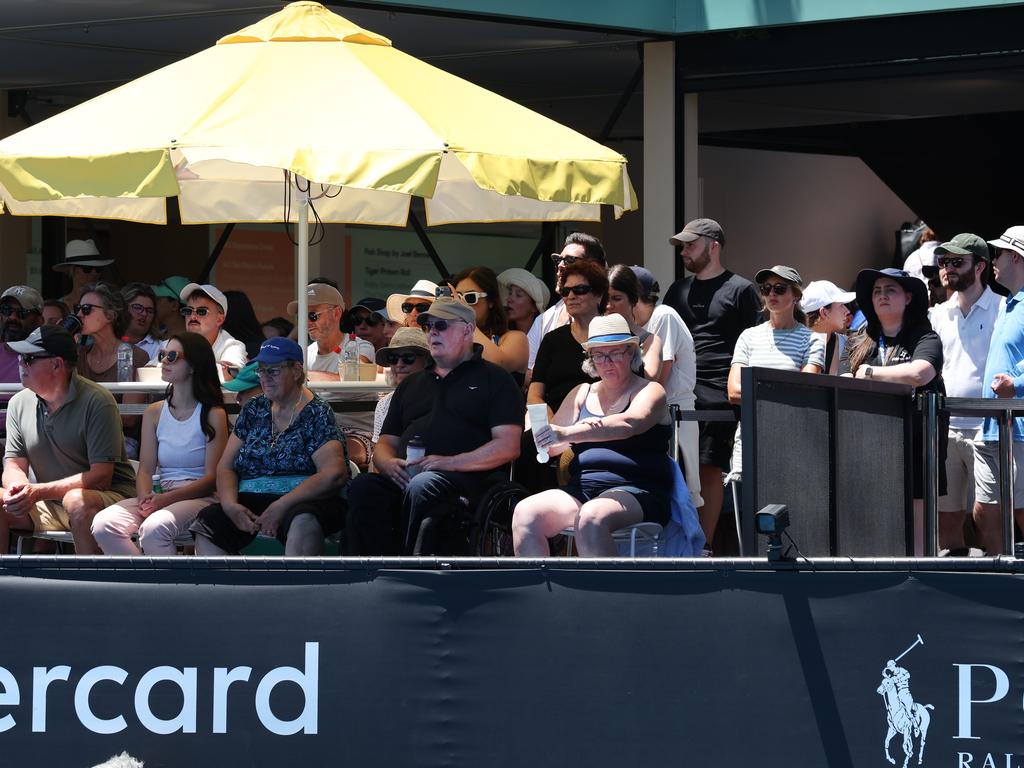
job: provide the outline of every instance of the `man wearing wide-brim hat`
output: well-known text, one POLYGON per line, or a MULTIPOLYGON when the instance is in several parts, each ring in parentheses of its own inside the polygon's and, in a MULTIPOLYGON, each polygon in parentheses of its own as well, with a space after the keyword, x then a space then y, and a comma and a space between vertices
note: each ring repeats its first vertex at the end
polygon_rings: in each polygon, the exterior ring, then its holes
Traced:
POLYGON ((114 259, 102 257, 93 239, 81 240, 75 239, 67 243, 64 261, 53 266, 54 271, 67 273, 72 280, 72 287, 68 294, 62 296, 61 300, 70 308, 79 303, 84 287, 99 280, 104 268, 113 263, 114 259))
MULTIPOLYGON (((1008 291, 1008 295, 998 314, 992 336, 982 380, 982 396, 986 398, 1024 398, 1024 225, 1010 226, 999 238, 987 241, 996 250, 992 262, 994 279, 1008 291)), ((1005 554, 1002 531, 1003 521, 1000 505, 1000 477, 998 459, 998 419, 989 416, 983 423, 980 442, 975 445, 975 497, 974 520, 986 552, 990 555, 1005 554)), ((1024 417, 1014 416, 1012 432, 1014 516, 1018 527, 1024 524, 1024 417)))
POLYGON ((396 389, 373 456, 379 474, 364 474, 354 479, 349 489, 349 515, 346 528, 361 540, 364 550, 355 554, 378 555, 397 554, 416 555, 449 554, 437 534, 441 521, 453 511, 452 501, 464 497, 472 501, 484 491, 490 472, 518 457, 524 410, 524 399, 513 378, 499 366, 481 359, 481 345, 474 344, 475 314, 470 306, 452 297, 439 297, 418 319, 437 367, 412 374, 396 389), (416 436, 424 443, 425 457, 411 463, 406 463, 406 447, 416 436))
POLYGON ((409 293, 401 293, 391 294, 386 301, 386 313, 390 319, 396 321, 401 325, 416 327, 418 317, 435 300, 438 290, 438 285, 431 281, 422 279, 417 281, 409 293))

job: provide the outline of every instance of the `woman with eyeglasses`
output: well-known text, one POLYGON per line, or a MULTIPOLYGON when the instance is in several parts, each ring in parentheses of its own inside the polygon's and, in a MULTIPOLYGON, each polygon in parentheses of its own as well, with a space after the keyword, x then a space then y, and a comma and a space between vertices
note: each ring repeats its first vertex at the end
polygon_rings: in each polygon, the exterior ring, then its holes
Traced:
POLYGON ((277 538, 283 544, 286 556, 316 556, 324 552, 324 538, 340 529, 344 522, 344 502, 338 495, 349 478, 348 458, 331 407, 304 385, 303 351, 293 340, 277 337, 265 341, 255 359, 263 394, 248 401, 239 415, 217 468, 217 491, 219 502, 202 510, 192 525, 198 555, 237 554, 260 534, 277 538))
POLYGON ((185 332, 171 337, 163 350, 157 353, 162 378, 168 385, 165 399, 149 406, 143 416, 139 469, 136 473, 137 496, 102 510, 93 519, 92 532, 105 555, 127 555, 171 556, 176 553, 175 540, 186 532, 200 511, 215 502, 216 467, 227 442, 229 431, 222 393, 212 348, 205 338, 197 334, 185 332), (154 487, 154 476, 159 473, 159 488, 154 487), (137 545, 131 538, 138 533, 137 545))
POLYGON ((160 337, 156 319, 156 297, 152 288, 147 283, 133 282, 122 287, 121 294, 127 306, 129 321, 124 334, 128 341, 147 354, 150 363, 154 362, 164 342, 160 337))
POLYGON ((468 269, 452 277, 451 283, 455 296, 473 308, 476 319, 476 329, 473 340, 483 347, 483 358, 500 366, 518 378, 518 382, 522 387, 522 378, 525 374, 529 353, 528 340, 524 332, 509 329, 496 274, 488 267, 481 266, 468 269))
POLYGON ((638 337, 644 362, 644 371, 648 378, 658 381, 662 364, 662 353, 663 345, 660 337, 648 331, 637 323, 635 313, 640 293, 640 285, 637 276, 628 266, 619 264, 612 267, 608 273, 609 286, 608 301, 605 314, 618 314, 624 317, 630 325, 631 332, 638 337))
MULTIPOLYGON (((754 278, 764 302, 764 311, 769 316, 765 322, 743 331, 737 339, 728 378, 728 395, 730 402, 738 406, 741 401, 741 372, 744 367, 759 367, 821 374, 824 366, 824 343, 804 324, 805 316, 798 306, 802 293, 802 279, 796 270, 788 266, 779 265, 759 271, 754 278)), ((740 429, 737 425, 730 474, 736 478, 742 477, 742 450, 740 429)))
POLYGON ((564 301, 571 323, 550 331, 544 335, 539 347, 527 395, 527 404, 546 403, 550 417, 559 409, 568 394, 579 384, 594 380, 582 370, 585 354, 583 344, 587 341, 590 323, 603 312, 606 305, 609 284, 606 272, 601 266, 584 259, 578 259, 563 268, 562 284, 558 292, 564 301))
POLYGON ((586 354, 583 371, 594 383, 579 384, 568 395, 549 424, 539 427, 534 440, 552 456, 571 448, 575 454, 569 467, 570 481, 564 488, 547 490, 524 499, 515 508, 511 525, 516 556, 541 557, 550 556, 549 540, 567 527, 574 527, 578 551, 581 557, 617 556, 613 531, 641 522, 653 522, 665 526, 672 520, 680 527, 673 541, 673 554, 690 557, 700 553, 705 540, 677 463, 668 455, 671 424, 663 386, 645 378, 638 338, 622 315, 612 314, 594 319, 583 344, 586 354))
MULTIPOLYGON (((425 369, 434 367, 434 361, 430 353, 430 346, 426 335, 422 329, 404 328, 398 329, 388 345, 377 351, 376 356, 377 365, 385 367, 385 381, 388 386, 396 387, 412 374, 425 369)), ((372 441, 375 445, 378 441, 394 392, 390 391, 379 400, 375 410, 372 441)))

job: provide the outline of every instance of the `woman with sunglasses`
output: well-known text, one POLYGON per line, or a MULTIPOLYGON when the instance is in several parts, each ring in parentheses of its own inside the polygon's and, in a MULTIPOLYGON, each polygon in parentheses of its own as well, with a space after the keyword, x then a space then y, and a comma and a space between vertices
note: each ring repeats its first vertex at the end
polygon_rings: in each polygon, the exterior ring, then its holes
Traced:
POLYGON ((219 502, 203 509, 192 526, 198 555, 237 554, 260 534, 276 537, 284 546, 286 556, 313 556, 323 554, 325 537, 339 530, 345 519, 344 502, 338 495, 349 478, 348 458, 331 407, 305 386, 304 352, 293 340, 277 337, 265 341, 255 359, 263 394, 248 401, 239 415, 217 469, 217 491, 219 502))
POLYGON ((127 306, 129 322, 124 334, 128 341, 147 354, 150 363, 155 362, 158 353, 164 343, 160 336, 156 319, 156 297, 152 288, 147 283, 133 282, 122 287, 121 294, 127 306))
MULTIPOLYGON (((729 400, 736 406, 741 403, 741 372, 744 367, 759 367, 821 374, 824 366, 824 344, 804 323, 805 317, 798 304, 802 294, 802 279, 796 270, 788 266, 778 265, 759 271, 754 278, 764 302, 764 310, 768 317, 767 321, 741 332, 735 347, 727 383, 729 400)), ((742 447, 740 429, 737 425, 732 457, 731 474, 737 478, 741 476, 742 447)))
POLYGON ((521 387, 529 356, 528 340, 524 332, 509 329, 496 274, 488 267, 482 266, 468 269, 452 277, 450 283, 457 297, 473 308, 476 319, 476 329, 473 340, 483 347, 483 359, 501 366, 516 378, 521 387))
POLYGON ((94 518, 92 532, 104 554, 166 556, 176 554, 175 540, 187 530, 200 511, 215 502, 216 467, 227 442, 229 431, 216 364, 210 344, 198 333, 175 334, 157 355, 163 380, 168 384, 166 399, 148 406, 143 416, 141 448, 136 481, 137 496, 102 510, 94 518), (160 487, 155 490, 153 478, 159 471, 160 487), (138 545, 131 539, 137 532, 138 545))
POLYGON ((549 424, 538 427, 534 440, 551 455, 561 454, 571 446, 575 454, 569 467, 570 481, 564 488, 547 490, 524 499, 515 508, 511 525, 516 556, 549 557, 549 540, 566 527, 574 526, 577 546, 581 557, 617 556, 613 531, 641 522, 654 522, 666 527, 670 519, 678 523, 680 536, 673 536, 673 555, 698 556, 705 540, 677 463, 668 454, 671 425, 664 388, 645 378, 638 339, 623 316, 612 314, 594 319, 583 343, 586 354, 583 371, 594 382, 577 385, 568 395, 549 424))
MULTIPOLYGON (((426 335, 422 329, 404 328, 398 329, 388 345, 377 351, 376 356, 377 365, 385 367, 385 381, 388 386, 396 387, 412 374, 422 370, 434 367, 434 361, 430 353, 430 346, 426 335)), ((375 411, 372 438, 372 444, 377 442, 394 393, 392 389, 378 401, 375 411)))

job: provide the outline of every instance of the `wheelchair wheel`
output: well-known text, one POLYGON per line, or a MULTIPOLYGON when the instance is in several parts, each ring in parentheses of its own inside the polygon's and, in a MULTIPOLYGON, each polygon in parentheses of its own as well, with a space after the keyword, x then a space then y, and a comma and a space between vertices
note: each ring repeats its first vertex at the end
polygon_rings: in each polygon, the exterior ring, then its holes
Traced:
POLYGON ((525 487, 517 483, 505 481, 489 489, 479 502, 477 509, 478 524, 475 528, 472 543, 472 550, 476 556, 493 557, 514 556, 511 527, 513 511, 517 503, 531 494, 525 487))

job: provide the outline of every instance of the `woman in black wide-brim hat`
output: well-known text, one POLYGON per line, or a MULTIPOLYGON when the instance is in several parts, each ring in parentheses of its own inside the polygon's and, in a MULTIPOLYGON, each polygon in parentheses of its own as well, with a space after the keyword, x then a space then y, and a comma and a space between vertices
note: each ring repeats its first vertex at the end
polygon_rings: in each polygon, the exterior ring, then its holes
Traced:
MULTIPOLYGON (((876 270, 869 269, 859 272, 856 284, 857 301, 867 320, 864 330, 849 342, 840 363, 840 374, 857 378, 912 385, 916 394, 931 391, 941 394, 945 392, 941 375, 943 360, 941 340, 933 330, 928 319, 928 290, 921 280, 901 270, 893 269, 876 270)), ((921 412, 914 412, 913 445, 909 455, 914 467, 915 541, 919 550, 923 543, 923 506, 920 501, 924 494, 923 461, 923 430, 921 412)), ((945 452, 949 418, 940 413, 939 432, 939 495, 945 493, 945 452)))

